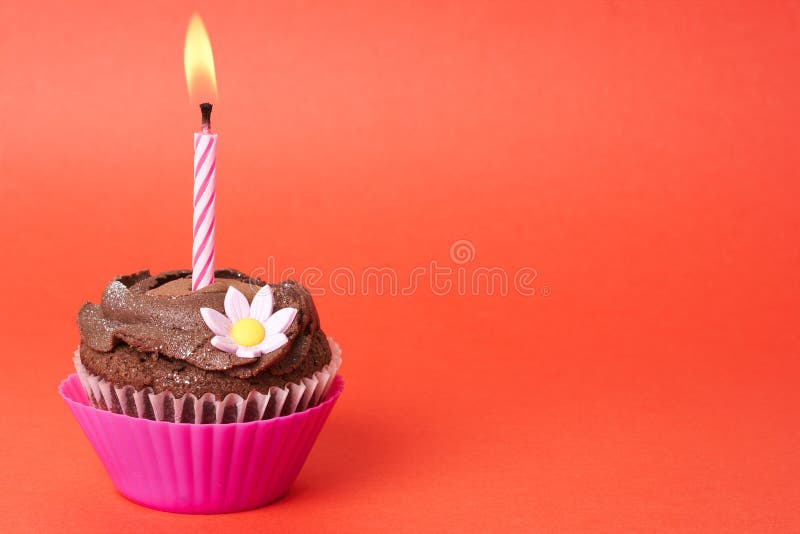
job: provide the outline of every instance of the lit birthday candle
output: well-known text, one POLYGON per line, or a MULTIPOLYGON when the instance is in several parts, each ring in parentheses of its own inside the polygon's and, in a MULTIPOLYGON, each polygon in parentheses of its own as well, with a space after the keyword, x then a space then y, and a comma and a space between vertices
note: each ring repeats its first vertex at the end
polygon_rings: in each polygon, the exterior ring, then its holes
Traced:
POLYGON ((210 114, 212 105, 204 102, 201 106, 202 122, 202 130, 194 134, 194 187, 192 273, 192 290, 198 290, 211 284, 214 280, 215 234, 216 149, 217 135, 210 131, 210 114))
MULTIPOLYGON (((200 104, 201 114, 201 128, 194 136, 194 183, 192 269, 192 290, 197 290, 214 283, 215 236, 216 157, 217 135, 211 131, 210 116, 213 104, 204 101, 200 104)), ((217 97, 217 91, 213 55, 209 38, 199 15, 195 14, 191 18, 187 32, 184 51, 184 64, 190 100, 194 101, 217 97)))

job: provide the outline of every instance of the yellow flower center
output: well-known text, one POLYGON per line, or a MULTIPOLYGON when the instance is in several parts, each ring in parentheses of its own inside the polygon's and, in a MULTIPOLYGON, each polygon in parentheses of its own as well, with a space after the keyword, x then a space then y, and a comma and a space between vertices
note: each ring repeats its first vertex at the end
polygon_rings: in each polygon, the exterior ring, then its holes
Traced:
POLYGON ((261 323, 255 319, 251 318, 245 318, 237 321, 233 325, 231 329, 231 337, 238 345, 248 347, 257 345, 263 341, 265 336, 265 330, 261 323))

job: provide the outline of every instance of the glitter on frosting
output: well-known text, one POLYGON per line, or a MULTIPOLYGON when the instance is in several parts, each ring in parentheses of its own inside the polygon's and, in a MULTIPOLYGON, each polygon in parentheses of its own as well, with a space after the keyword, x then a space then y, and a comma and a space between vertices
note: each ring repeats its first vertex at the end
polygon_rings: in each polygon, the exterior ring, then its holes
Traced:
MULTIPOLYGON (((271 286, 233 270, 218 270, 215 274, 216 283, 193 293, 190 289, 191 271, 181 270, 152 275, 147 270, 116 278, 108 285, 99 304, 86 303, 80 310, 78 320, 82 342, 98 353, 110 353, 121 343, 143 353, 153 353, 175 360, 181 360, 204 371, 221 371, 233 377, 244 378, 254 377, 265 371, 276 376, 289 374, 303 364, 320 329, 318 316, 310 295, 300 284, 289 280, 271 286), (265 337, 270 333, 280 333, 288 340, 280 346, 254 357, 241 357, 212 345, 214 332, 210 331, 200 312, 201 307, 212 309, 221 314, 227 310, 224 299, 229 287, 235 287, 247 306, 261 315, 267 308, 275 319, 268 333, 265 321, 265 337), (263 287, 270 287, 271 303, 267 299, 267 290, 251 307, 246 298, 253 298, 263 287), (295 309, 295 313, 280 311, 287 308, 295 309)), ((240 301, 231 305, 242 306, 240 301)))

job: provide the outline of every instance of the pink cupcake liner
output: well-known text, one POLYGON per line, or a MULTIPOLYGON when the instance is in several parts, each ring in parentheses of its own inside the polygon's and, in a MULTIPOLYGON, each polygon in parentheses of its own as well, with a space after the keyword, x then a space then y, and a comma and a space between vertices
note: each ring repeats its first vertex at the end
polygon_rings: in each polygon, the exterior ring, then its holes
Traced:
POLYGON ((92 406, 79 376, 72 374, 59 385, 59 391, 105 468, 118 492, 132 501, 147 507, 171 512, 205 514, 235 512, 263 506, 283 496, 297 477, 328 416, 343 390, 344 382, 340 376, 332 376, 319 403, 302 411, 262 420, 221 424, 176 423, 117 413, 92 406))
POLYGON ((235 512, 263 506, 284 495, 298 475, 326 419, 343 390, 344 381, 336 376, 326 397, 318 406, 286 416, 244 423, 218 424, 171 423, 127 416, 92 407, 76 374, 72 374, 60 384, 59 391, 97 454, 119 492, 132 501, 150 508, 172 512, 205 514, 235 512))
POLYGON ((283 387, 270 387, 268 393, 253 391, 245 398, 237 394, 229 394, 219 401, 211 392, 198 397, 190 393, 176 398, 169 392, 156 393, 148 387, 138 391, 131 386, 118 387, 87 370, 81 362, 78 350, 74 355, 73 363, 90 403, 95 407, 134 417, 145 418, 160 421, 194 423, 237 423, 268 419, 301 411, 318 404, 325 397, 342 362, 340 348, 330 336, 328 341, 331 348, 331 361, 320 370, 296 383, 290 383, 283 387))

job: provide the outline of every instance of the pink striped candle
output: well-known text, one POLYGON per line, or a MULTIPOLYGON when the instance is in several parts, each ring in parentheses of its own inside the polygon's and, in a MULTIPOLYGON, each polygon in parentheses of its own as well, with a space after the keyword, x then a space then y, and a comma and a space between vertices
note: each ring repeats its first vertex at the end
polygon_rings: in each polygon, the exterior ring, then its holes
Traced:
POLYGON ((201 108, 203 119, 202 131, 194 134, 194 195, 193 228, 192 273, 192 290, 195 291, 214 283, 215 237, 216 155, 217 134, 210 132, 210 120, 211 104, 201 104, 201 108))

